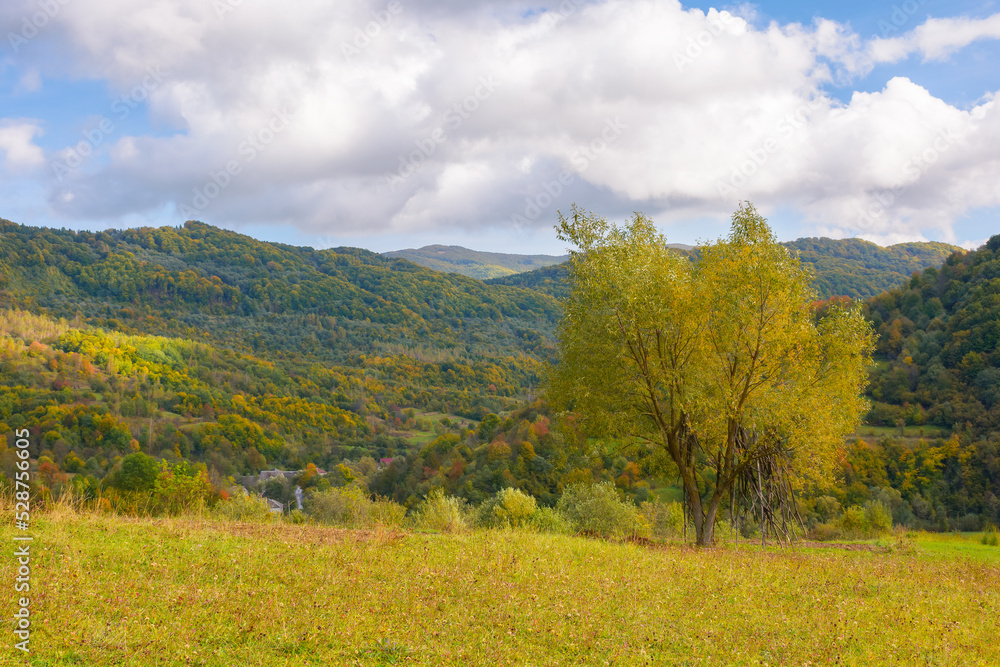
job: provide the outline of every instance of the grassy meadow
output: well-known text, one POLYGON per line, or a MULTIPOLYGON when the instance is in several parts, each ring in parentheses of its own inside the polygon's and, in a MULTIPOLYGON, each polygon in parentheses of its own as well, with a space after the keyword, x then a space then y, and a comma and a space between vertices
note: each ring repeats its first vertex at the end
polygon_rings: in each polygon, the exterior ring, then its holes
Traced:
MULTIPOLYGON (((531 532, 480 530, 451 535, 393 530, 360 531, 284 523, 237 523, 205 518, 136 518, 76 512, 64 507, 34 517, 31 657, 21 657, 9 636, 0 663, 42 665, 878 665, 997 665, 1000 658, 996 641, 1000 596, 1000 548, 983 546, 972 536, 927 536, 876 543, 768 548, 747 544, 702 550, 682 544, 622 543, 531 532)), ((13 582, 14 560, 9 554, 0 564, 5 582, 13 582)), ((3 541, 12 545, 13 526, 3 525, 3 541)), ((8 585, 8 609, 15 593, 8 585)))

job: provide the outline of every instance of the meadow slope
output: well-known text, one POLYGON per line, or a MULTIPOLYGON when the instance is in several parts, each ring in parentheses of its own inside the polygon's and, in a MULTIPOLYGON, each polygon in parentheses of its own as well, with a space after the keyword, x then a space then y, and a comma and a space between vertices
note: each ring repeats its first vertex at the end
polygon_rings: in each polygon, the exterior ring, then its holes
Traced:
MULTIPOLYGON (((245 525, 198 518, 135 519, 59 510, 34 519, 32 665, 985 665, 996 664, 996 620, 1000 607, 1000 562, 913 548, 900 550, 768 549, 747 545, 700 550, 680 545, 615 544, 592 539, 505 531, 477 531, 453 536, 395 531, 356 531, 281 523, 245 525)), ((0 560, 3 581, 13 581, 13 558, 0 560)), ((8 641, 2 663, 21 663, 8 641)), ((4 524, 2 540, 11 545, 12 526, 4 524)))

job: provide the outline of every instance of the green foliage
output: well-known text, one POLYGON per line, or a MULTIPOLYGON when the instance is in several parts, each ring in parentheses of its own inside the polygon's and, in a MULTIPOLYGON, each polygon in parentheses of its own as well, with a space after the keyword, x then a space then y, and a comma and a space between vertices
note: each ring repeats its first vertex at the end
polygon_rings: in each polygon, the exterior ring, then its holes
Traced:
POLYGON ((465 531, 468 526, 467 510, 465 501, 458 497, 446 495, 442 489, 433 489, 414 512, 414 522, 419 528, 449 533, 465 531))
POLYGON ((153 490, 154 511, 171 515, 184 514, 199 511, 214 498, 212 485, 204 468, 197 468, 184 461, 173 465, 163 462, 153 490))
POLYGON ((479 506, 476 513, 476 524, 480 526, 504 528, 522 528, 530 524, 538 508, 535 498, 518 489, 512 488, 505 488, 479 506))
POLYGON ((789 468, 796 479, 829 480, 844 436, 855 428, 866 407, 861 392, 865 384, 871 344, 869 328, 858 309, 833 308, 820 318, 814 312, 808 272, 775 240, 765 220, 748 203, 735 212, 729 238, 701 248, 696 264, 675 254, 649 219, 639 213, 623 228, 575 208, 571 218, 560 217, 559 237, 578 246, 571 259, 572 290, 559 331, 559 362, 552 372, 552 395, 579 416, 589 433, 639 439, 663 450, 678 471, 700 544, 711 544, 717 511, 751 461, 770 456, 789 468))
POLYGON ((995 526, 989 526, 986 531, 984 531, 980 539, 981 544, 988 546, 996 546, 1000 545, 1000 534, 995 526))
POLYGON ((122 460, 121 469, 112 477, 111 486, 125 491, 144 492, 152 492, 156 486, 161 470, 160 465, 156 459, 140 452, 136 452, 127 456, 122 460))
POLYGON ((215 516, 225 520, 253 523, 266 523, 272 521, 274 515, 269 509, 268 504, 263 498, 244 493, 236 493, 231 497, 216 504, 212 511, 215 516))
POLYGON ((563 514, 578 533, 616 539, 636 537, 649 537, 650 527, 633 504, 620 498, 617 490, 613 484, 607 482, 595 485, 575 484, 565 489, 557 505, 558 511, 563 514))
POLYGON ((658 500, 651 502, 643 502, 640 507, 640 513, 650 527, 652 537, 659 539, 680 537, 683 533, 684 525, 684 513, 682 504, 675 502, 665 503, 658 500))
POLYGON ((405 508, 397 504, 382 498, 371 499, 361 488, 352 485, 312 493, 307 497, 306 510, 309 516, 319 522, 351 528, 371 528, 378 525, 393 527, 402 526, 405 520, 405 508))
POLYGON ((530 527, 539 532, 564 535, 571 534, 574 530, 573 526, 560 511, 551 507, 539 506, 532 515, 529 523, 530 527))
POLYGON ((814 276, 813 285, 819 295, 825 298, 841 295, 857 299, 867 299, 887 290, 893 289, 906 282, 915 271, 922 271, 929 267, 938 267, 953 253, 960 250, 957 246, 936 242, 903 243, 885 247, 860 239, 803 238, 782 244, 796 254, 802 263, 811 267, 814 276))
POLYGON ((500 423, 500 419, 496 414, 490 413, 485 416, 480 423, 477 432, 479 439, 483 441, 488 442, 492 440, 494 432, 500 423))

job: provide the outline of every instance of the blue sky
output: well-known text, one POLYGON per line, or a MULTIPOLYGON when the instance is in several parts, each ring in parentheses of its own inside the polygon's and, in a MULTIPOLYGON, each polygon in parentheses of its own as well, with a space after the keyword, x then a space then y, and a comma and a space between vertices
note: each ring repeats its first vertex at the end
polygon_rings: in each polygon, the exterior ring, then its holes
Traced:
POLYGON ((380 251, 438 243, 509 252, 564 252, 551 228, 573 202, 617 221, 638 210, 651 214, 672 241, 691 243, 725 234, 730 213, 743 198, 759 205, 782 240, 806 236, 857 236, 884 244, 910 240, 941 240, 972 247, 1000 230, 1000 108, 1000 9, 995 2, 844 2, 723 4, 638 0, 564 0, 551 6, 504 0, 387 0, 303 1, 287 7, 263 0, 55 1, 45 15, 35 1, 8 0, 0 11, 0 216, 25 224, 77 228, 176 225, 191 217, 268 240, 318 246, 353 245, 380 251))

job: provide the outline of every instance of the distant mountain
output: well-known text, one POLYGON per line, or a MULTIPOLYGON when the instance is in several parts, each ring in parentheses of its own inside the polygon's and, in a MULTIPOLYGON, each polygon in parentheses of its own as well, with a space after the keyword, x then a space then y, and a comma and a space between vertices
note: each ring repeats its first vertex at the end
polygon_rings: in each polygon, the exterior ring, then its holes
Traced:
POLYGON ((529 255, 482 252, 458 246, 431 245, 418 249, 407 249, 383 253, 385 256, 404 258, 422 266, 444 273, 456 273, 482 280, 521 273, 540 268, 559 264, 567 260, 569 256, 529 255))
POLYGON ((897 287, 909 279, 914 272, 919 272, 929 267, 940 267, 955 251, 963 251, 960 247, 938 242, 922 242, 902 243, 885 247, 859 239, 803 238, 783 244, 798 254, 803 262, 812 266, 816 276, 813 284, 823 297, 841 295, 859 299, 868 298, 897 287))
MULTIPOLYGON (((811 266, 815 274, 814 285, 821 297, 848 296, 857 299, 866 299, 899 286, 907 281, 913 273, 932 267, 940 267, 955 251, 962 252, 962 248, 939 242, 923 242, 905 243, 884 247, 859 239, 803 238, 783 244, 797 254, 803 263, 811 266)), ((565 281, 568 273, 566 264, 560 264, 522 273, 486 280, 488 284, 514 286, 533 289, 557 298, 564 298, 570 289, 565 281)), ((672 248, 695 255, 696 247, 670 243, 672 248)))

